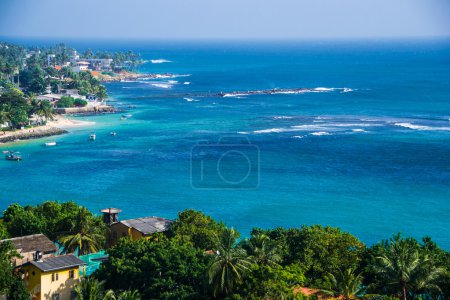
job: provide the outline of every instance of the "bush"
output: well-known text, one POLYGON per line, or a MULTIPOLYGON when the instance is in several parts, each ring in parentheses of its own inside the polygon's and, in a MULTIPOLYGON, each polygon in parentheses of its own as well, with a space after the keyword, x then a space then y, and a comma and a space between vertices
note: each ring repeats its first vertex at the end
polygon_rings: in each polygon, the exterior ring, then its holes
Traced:
POLYGON ((80 99, 75 99, 73 102, 74 106, 77 107, 85 107, 87 105, 87 101, 80 99))
POLYGON ((60 108, 69 108, 74 106, 74 103, 75 99, 73 97, 69 96, 63 96, 57 103, 57 107, 60 108))

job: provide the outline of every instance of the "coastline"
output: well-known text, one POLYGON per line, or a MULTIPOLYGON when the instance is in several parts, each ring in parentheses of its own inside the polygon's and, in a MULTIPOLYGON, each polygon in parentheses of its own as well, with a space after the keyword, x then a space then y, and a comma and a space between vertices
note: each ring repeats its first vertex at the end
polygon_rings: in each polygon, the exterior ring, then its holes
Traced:
POLYGON ((46 125, 42 126, 35 127, 22 129, 14 131, 0 133, 0 145, 2 146, 14 142, 18 140, 24 140, 35 139, 52 136, 64 134, 69 132, 68 129, 75 128, 95 126, 95 122, 83 121, 70 119, 63 115, 57 115, 54 120, 48 121, 46 125))

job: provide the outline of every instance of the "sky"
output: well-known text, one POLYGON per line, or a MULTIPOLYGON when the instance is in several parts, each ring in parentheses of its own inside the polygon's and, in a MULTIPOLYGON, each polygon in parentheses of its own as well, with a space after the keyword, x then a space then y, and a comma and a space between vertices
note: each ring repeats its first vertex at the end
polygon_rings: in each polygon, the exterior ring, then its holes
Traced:
POLYGON ((366 38, 429 37, 450 36, 450 0, 121 0, 0 0, 0 36, 12 38, 62 38, 149 39, 296 39, 327 38, 366 38))

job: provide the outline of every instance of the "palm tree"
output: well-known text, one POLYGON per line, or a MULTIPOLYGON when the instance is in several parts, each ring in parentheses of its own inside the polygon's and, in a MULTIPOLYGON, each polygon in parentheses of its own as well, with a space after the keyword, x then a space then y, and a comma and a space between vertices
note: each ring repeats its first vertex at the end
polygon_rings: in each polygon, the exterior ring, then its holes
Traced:
POLYGON ((213 288, 213 293, 215 297, 221 294, 227 295, 231 292, 236 284, 242 281, 243 275, 249 268, 251 264, 244 249, 235 246, 238 235, 234 229, 226 229, 220 237, 216 235, 216 254, 210 265, 208 274, 209 276, 209 284, 211 284, 213 288))
POLYGON ((347 300, 352 299, 356 299, 363 292, 362 281, 362 277, 361 273, 356 273, 354 268, 348 268, 347 270, 341 271, 335 277, 332 273, 325 276, 325 280, 327 288, 321 291, 335 297, 342 296, 347 300))
POLYGON ((96 279, 92 277, 84 277, 74 288, 75 295, 77 300, 95 300, 104 299, 104 287, 103 289, 104 282, 101 282, 96 279))
POLYGON ((71 234, 61 237, 60 241, 64 248, 65 253, 69 252, 72 253, 78 250, 78 254, 81 255, 98 252, 101 248, 101 246, 105 238, 105 233, 102 223, 95 222, 95 221, 87 209, 83 207, 79 211, 77 217, 72 226, 71 234))
POLYGON ((262 233, 258 233, 254 235, 253 234, 250 240, 246 240, 243 245, 243 248, 245 248, 250 256, 251 259, 256 263, 260 265, 275 265, 281 261, 281 257, 278 253, 278 250, 273 242, 268 236, 262 233))
POLYGON ((53 120, 53 108, 51 103, 47 100, 38 100, 34 98, 34 95, 31 95, 29 99, 30 105, 31 107, 29 115, 36 115, 38 118, 39 122, 42 120, 53 120))
POLYGON ((377 263, 373 266, 375 271, 384 282, 384 286, 392 288, 401 294, 402 299, 406 300, 408 296, 415 295, 421 292, 434 290, 435 291, 440 291, 440 287, 436 283, 440 277, 444 275, 445 271, 444 269, 436 266, 434 262, 426 255, 420 255, 418 249, 409 243, 397 236, 390 244, 383 255, 377 257, 377 263))

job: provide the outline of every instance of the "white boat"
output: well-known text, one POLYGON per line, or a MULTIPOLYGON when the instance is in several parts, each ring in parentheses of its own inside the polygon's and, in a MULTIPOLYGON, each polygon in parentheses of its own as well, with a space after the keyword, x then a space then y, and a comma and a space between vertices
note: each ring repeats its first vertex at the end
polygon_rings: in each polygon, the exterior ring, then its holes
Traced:
POLYGON ((121 117, 127 118, 131 118, 133 116, 130 114, 125 114, 121 117))
POLYGON ((49 147, 52 146, 56 146, 57 143, 54 141, 50 142, 47 142, 46 141, 45 146, 49 147))
POLYGON ((112 136, 116 136, 118 134, 115 132, 110 132, 111 137, 112 136))
POLYGON ((96 134, 95 133, 91 133, 90 136, 90 140, 94 141, 96 138, 96 134))
POLYGON ((127 120, 127 118, 125 117, 121 117, 120 120, 127 120))
POLYGON ((5 155, 5 159, 11 161, 18 161, 22 160, 22 156, 21 156, 20 152, 17 152, 9 151, 8 154, 5 155))

